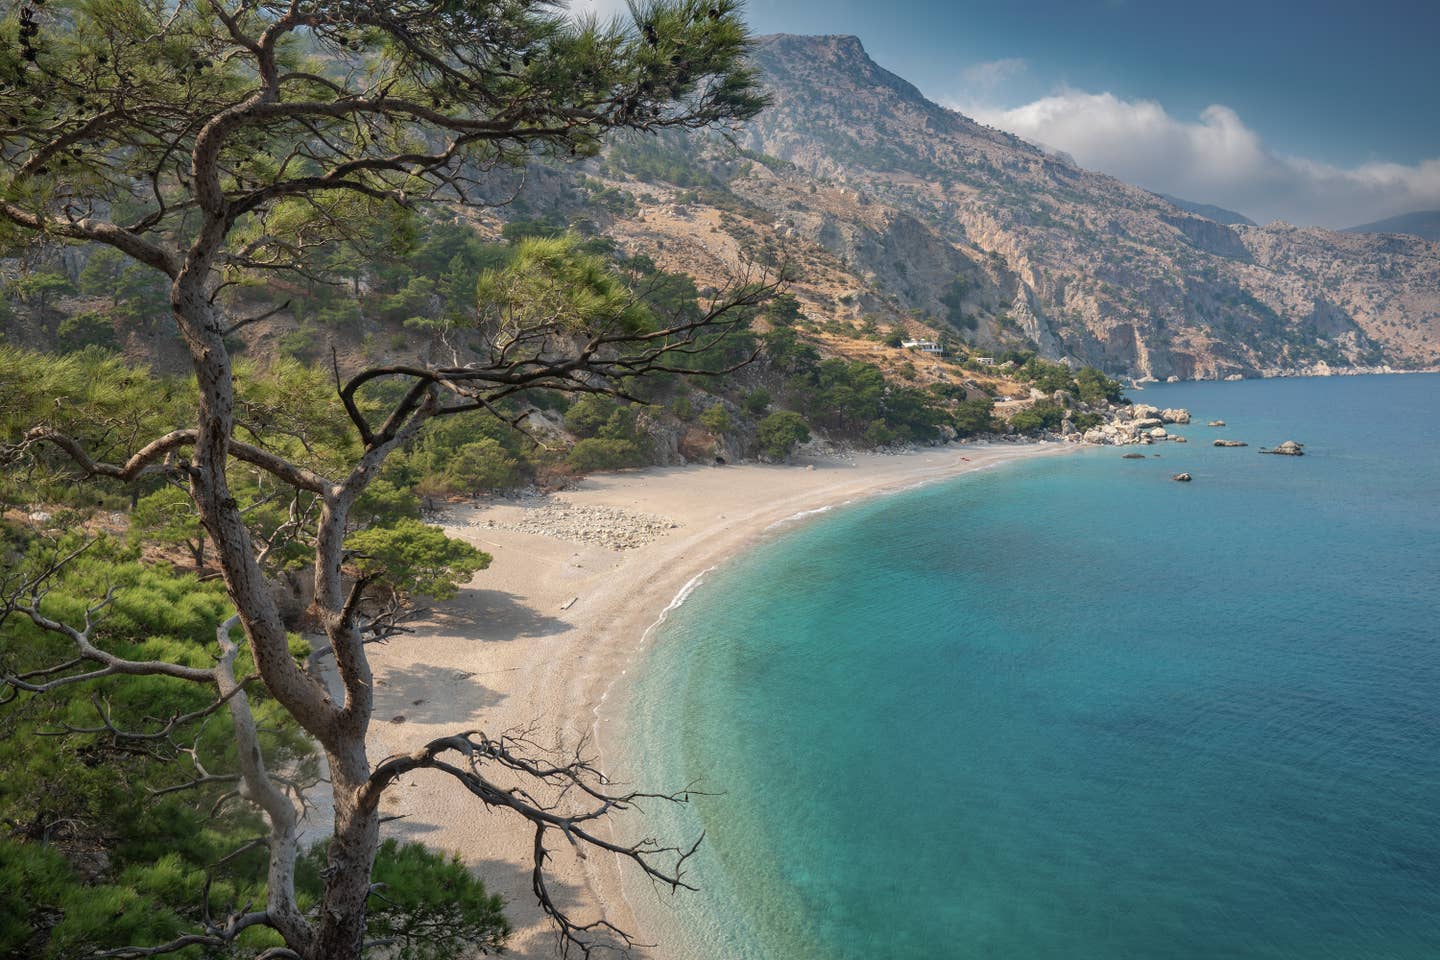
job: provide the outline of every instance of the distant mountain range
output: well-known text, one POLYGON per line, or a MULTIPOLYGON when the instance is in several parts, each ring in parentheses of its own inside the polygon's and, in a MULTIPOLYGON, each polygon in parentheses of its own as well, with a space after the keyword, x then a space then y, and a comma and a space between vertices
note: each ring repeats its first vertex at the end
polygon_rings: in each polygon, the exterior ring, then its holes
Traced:
POLYGON ((1199 215, 1223 224, 1231 225, 1258 226, 1258 224, 1243 214, 1214 205, 1189 201, 1159 192, 1158 195, 1180 209, 1199 215))
POLYGON ((713 287, 736 275, 743 260, 788 265, 807 325, 801 331, 827 353, 871 356, 876 330, 902 325, 909 337, 957 336, 987 351, 1028 348, 1130 377, 1214 378, 1353 369, 1440 367, 1440 245, 1405 234, 1340 233, 1277 222, 1261 227, 1232 211, 1170 199, 1077 166, 1074 162, 930 102, 914 86, 873 62, 855 37, 775 35, 758 39, 752 56, 773 103, 728 142, 714 136, 638 138, 580 166, 535 173, 527 185, 533 212, 546 202, 560 223, 589 219, 630 253, 644 253, 713 287))
POLYGON ((1420 211, 1401 215, 1362 225, 1346 228, 1341 232, 1352 233, 1381 233, 1414 235, 1433 242, 1440 242, 1440 211, 1420 211))
MULTIPOLYGON (((965 320, 976 323, 976 335, 1002 342, 1016 328, 1044 351, 1136 375, 1192 377, 1350 365, 1430 366, 1440 362, 1440 247, 1396 235, 1347 234, 1275 223, 1264 227, 1234 226, 1203 217, 1113 178, 1085 171, 1017 138, 930 103, 913 85, 874 64, 855 37, 776 36, 762 39, 755 56, 775 101, 746 130, 748 146, 787 161, 812 177, 847 186, 917 222, 909 230, 930 236, 944 254, 932 265, 911 258, 904 265, 907 278, 953 272, 966 279, 965 320)), ((845 252, 846 223, 794 213, 795 228, 823 245, 845 252)), ((873 271, 881 281, 899 269, 873 271)))

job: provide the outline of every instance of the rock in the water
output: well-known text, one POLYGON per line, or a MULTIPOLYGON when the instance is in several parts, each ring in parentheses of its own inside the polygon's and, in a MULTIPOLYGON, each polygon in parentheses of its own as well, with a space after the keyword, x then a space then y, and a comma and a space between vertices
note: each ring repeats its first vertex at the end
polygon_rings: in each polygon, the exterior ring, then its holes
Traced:
POLYGON ((1304 456, 1303 445, 1291 440, 1287 440, 1275 448, 1267 450, 1263 449, 1259 452, 1271 454, 1289 456, 1304 456))
POLYGON ((1219 419, 1210 421, 1207 425, 1210 427, 1224 427, 1227 425, 1225 421, 1219 419))
POLYGON ((1245 442, 1236 440, 1224 439, 1216 439, 1212 445, 1216 447, 1244 447, 1249 445, 1245 442))
POLYGON ((1132 405, 1130 409, 1131 420, 1159 419, 1160 409, 1152 405, 1140 403, 1132 405))
POLYGON ((1148 430, 1148 436, 1153 439, 1166 439, 1168 436, 1168 432, 1162 427, 1158 426, 1148 430))
POLYGON ((1192 479, 1191 475, 1187 472, 1182 472, 1172 476, 1172 480, 1179 482, 1190 482, 1192 479))
POLYGON ((1190 424, 1191 420, 1190 414, 1187 409, 1179 408, 1168 408, 1160 411, 1160 417, 1164 423, 1190 424))
POLYGON ((1189 441, 1183 436, 1177 435, 1173 435, 1170 439, 1174 442, 1179 443, 1185 443, 1189 441))
POLYGON ((1146 455, 1139 453, 1127 453, 1122 456, 1123 459, 1146 459, 1146 455))
POLYGON ((1146 417, 1133 421, 1134 429, 1141 430, 1151 429, 1163 425, 1163 421, 1157 417, 1146 417))

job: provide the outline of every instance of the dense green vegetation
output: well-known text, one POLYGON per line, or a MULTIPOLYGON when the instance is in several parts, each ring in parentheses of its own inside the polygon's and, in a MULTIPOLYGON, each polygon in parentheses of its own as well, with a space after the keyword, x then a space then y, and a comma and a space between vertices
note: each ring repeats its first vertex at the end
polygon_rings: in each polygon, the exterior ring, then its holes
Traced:
MULTIPOLYGON (((380 839, 381 798, 410 769, 447 775, 533 840, 536 898, 566 942, 588 952, 626 941, 618 929, 574 924, 543 881, 555 839, 606 850, 679 887, 680 847, 598 840, 606 816, 637 801, 585 761, 472 729, 385 759, 365 754, 376 701, 367 645, 401 636, 420 599, 450 596, 490 558, 420 519, 422 495, 492 489, 563 467, 567 454, 511 436, 524 420, 549 433, 571 397, 599 393, 620 400, 580 443, 605 445, 591 462, 643 459, 640 404, 671 389, 685 370, 724 371, 753 351, 743 323, 774 285, 742 282, 702 313, 692 286, 615 255, 606 242, 557 232, 545 211, 494 236, 471 221, 479 204, 503 200, 506 176, 535 161, 594 156, 611 133, 737 124, 765 104, 745 59, 748 37, 733 0, 661 0, 632 9, 632 22, 574 20, 553 3, 429 0, 349 4, 34 2, 0 19, 0 249, 6 345, 0 349, 0 553, 0 747, 7 768, 0 795, 0 951, 31 956, 244 956, 278 960, 466 957, 500 948, 507 932, 500 905, 458 861, 380 839), (300 825, 322 758, 332 804, 319 848, 300 825), (648 301, 625 273, 657 279, 648 301)), ((585 191, 613 211, 628 199, 603 187, 585 191)))
MULTIPOLYGON (((0 954, 65 960, 138 942, 164 942, 203 922, 205 911, 218 918, 264 901, 265 850, 253 841, 265 832, 259 814, 236 794, 235 743, 229 713, 215 707, 216 690, 154 676, 113 676, 71 683, 46 696, 12 689, 0 703, 0 946, 0 954)), ((50 569, 58 558, 82 551, 46 579, 40 610, 55 621, 83 622, 86 609, 105 604, 93 641, 115 655, 206 668, 216 659, 216 631, 232 610, 221 583, 140 560, 137 549, 109 537, 44 536, 5 524, 1 563, 11 578, 50 569)), ((391 842, 381 848, 375 875, 389 887, 370 904, 370 935, 403 937, 409 957, 460 957, 475 946, 499 946, 509 930, 497 899, 453 860, 417 845, 391 842), (438 940, 427 926, 442 918, 451 934, 438 940)), ((267 761, 298 787, 313 786, 319 775, 311 740, 258 683, 247 689, 267 761)), ((0 672, 42 683, 55 677, 52 664, 70 658, 70 641, 9 610, 0 616, 0 672)), ((281 944, 274 932, 257 926, 242 934, 235 946, 253 951, 281 944)), ((475 562, 471 557, 441 571, 430 565, 431 583, 446 588, 475 562)), ((319 891, 315 870, 300 876, 302 902, 313 903, 319 891)), ((254 673, 250 655, 242 645, 233 664, 239 678, 254 673)), ((301 662, 313 652, 298 636, 291 636, 291 654, 301 662)))

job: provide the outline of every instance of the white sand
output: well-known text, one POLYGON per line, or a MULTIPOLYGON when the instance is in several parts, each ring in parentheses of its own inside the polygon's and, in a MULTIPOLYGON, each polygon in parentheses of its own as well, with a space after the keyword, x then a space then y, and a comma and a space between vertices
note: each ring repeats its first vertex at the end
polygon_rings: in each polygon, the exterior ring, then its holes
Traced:
MULTIPOLYGON (((657 468, 594 477, 554 498, 584 508, 615 508, 667 519, 675 524, 641 547, 622 550, 506 528, 531 525, 540 502, 495 502, 449 511, 446 530, 493 554, 494 560, 455 601, 444 604, 411 635, 371 651, 379 686, 370 750, 373 761, 450 733, 478 728, 494 735, 511 728, 532 727, 537 743, 569 750, 590 733, 605 760, 643 756, 643 745, 614 743, 622 726, 604 708, 636 659, 648 629, 689 581, 747 546, 790 525, 776 523, 820 508, 948 477, 1015 459, 1071 449, 1058 445, 952 445, 898 456, 867 455, 795 465, 657 468)), ((557 955, 555 937, 529 890, 530 831, 513 813, 488 811, 462 788, 441 774, 426 772, 407 777, 389 792, 383 812, 406 816, 384 830, 462 855, 508 903, 507 912, 516 929, 508 954, 528 960, 550 960, 557 955)), ((552 891, 577 919, 603 916, 647 942, 646 904, 637 912, 625 899, 615 857, 598 853, 581 862, 562 849, 553 859, 552 891)), ((681 949, 674 943, 636 952, 637 956, 680 960, 681 949)), ((611 776, 645 785, 642 769, 605 769, 611 776)))

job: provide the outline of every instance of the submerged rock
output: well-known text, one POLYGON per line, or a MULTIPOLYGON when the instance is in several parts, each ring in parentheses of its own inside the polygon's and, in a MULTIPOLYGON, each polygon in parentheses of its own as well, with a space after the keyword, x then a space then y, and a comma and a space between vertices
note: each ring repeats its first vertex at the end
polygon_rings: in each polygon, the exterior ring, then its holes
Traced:
POLYGON ((1127 453, 1122 456, 1122 459, 1146 459, 1146 455, 1139 453, 1127 453))
POLYGON ((1226 439, 1216 439, 1212 445, 1216 447, 1243 447, 1248 446, 1248 443, 1242 441, 1226 439))

